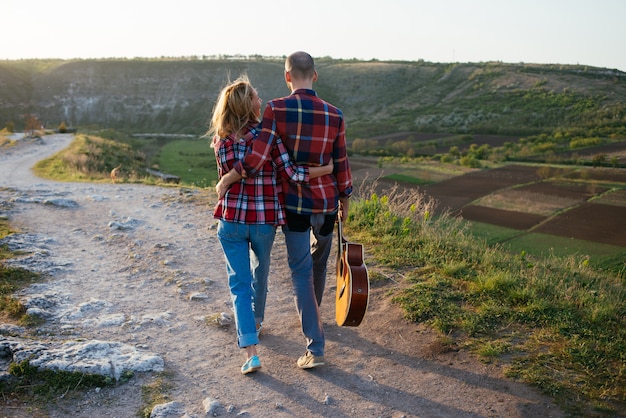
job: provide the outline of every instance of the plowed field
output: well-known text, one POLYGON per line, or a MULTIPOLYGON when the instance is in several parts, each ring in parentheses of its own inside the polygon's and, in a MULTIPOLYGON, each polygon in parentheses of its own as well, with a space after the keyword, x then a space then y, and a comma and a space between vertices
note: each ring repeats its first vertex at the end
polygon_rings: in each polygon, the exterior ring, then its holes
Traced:
POLYGON ((598 204, 585 204, 562 214, 536 229, 535 232, 543 233, 578 239, 591 241, 626 247, 626 207, 612 205, 598 204))

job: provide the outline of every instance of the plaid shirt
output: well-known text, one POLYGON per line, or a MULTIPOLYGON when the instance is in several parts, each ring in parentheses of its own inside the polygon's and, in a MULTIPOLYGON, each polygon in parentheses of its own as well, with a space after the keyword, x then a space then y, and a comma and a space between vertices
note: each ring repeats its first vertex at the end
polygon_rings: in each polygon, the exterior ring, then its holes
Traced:
POLYGON ((300 214, 331 213, 337 211, 339 198, 349 196, 352 192, 352 180, 347 155, 345 132, 345 124, 342 112, 337 108, 317 97, 315 91, 307 89, 298 89, 289 96, 269 101, 264 111, 261 132, 258 139, 254 141, 251 152, 235 165, 234 169, 241 173, 244 169, 249 176, 253 176, 262 170, 280 140, 284 143, 296 163, 314 166, 328 164, 332 158, 334 165, 333 174, 311 179, 308 184, 288 182, 283 182, 286 200, 285 204, 286 210, 300 214))
MULTIPOLYGON (((260 169, 255 177, 243 179, 233 184, 224 197, 218 201, 214 211, 214 218, 236 223, 281 225, 285 223, 282 184, 276 179, 276 172, 280 173, 291 181, 300 182, 309 182, 308 166, 295 166, 282 142, 272 150, 271 160, 267 160, 260 169)), ((231 170, 236 163, 243 158, 260 132, 252 125, 247 128, 247 132, 242 138, 236 139, 231 136, 222 139, 216 136, 213 140, 214 149, 220 178, 226 173, 231 170)))

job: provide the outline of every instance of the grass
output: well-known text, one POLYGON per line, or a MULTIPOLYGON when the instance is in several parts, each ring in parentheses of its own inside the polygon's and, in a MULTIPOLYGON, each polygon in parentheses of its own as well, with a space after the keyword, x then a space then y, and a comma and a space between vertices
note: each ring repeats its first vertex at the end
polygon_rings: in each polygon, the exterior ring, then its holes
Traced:
POLYGON ((17 141, 11 140, 9 137, 11 133, 5 128, 1 130, 0 131, 0 148, 5 147, 10 147, 16 145, 17 141))
POLYGON ((145 167, 145 156, 141 153, 136 151, 129 145, 121 142, 92 135, 78 134, 69 147, 48 158, 38 162, 33 169, 38 176, 45 178, 50 178, 61 181, 110 181, 110 172, 115 167, 122 165, 122 176, 128 181, 139 181, 146 178, 145 167))
POLYGON ((63 181, 110 181, 110 172, 113 168, 121 165, 122 174, 121 182, 137 182, 151 184, 157 183, 158 179, 148 175, 144 169, 148 166, 162 172, 179 176, 183 185, 195 187, 212 187, 217 181, 217 172, 214 154, 206 139, 196 140, 172 140, 161 142, 154 140, 132 140, 114 131, 103 131, 102 136, 79 134, 69 147, 46 159, 39 161, 34 168, 35 173, 40 177, 63 181))
POLYGON ((391 191, 388 195, 380 197, 374 194, 360 193, 362 197, 351 204, 350 221, 350 236, 369 247, 377 263, 384 267, 403 271, 409 286, 394 293, 393 300, 403 308, 408 319, 424 323, 457 340, 485 361, 496 361, 502 363, 508 375, 536 386, 553 397, 569 414, 582 415, 613 413, 626 407, 626 311, 626 295, 624 276, 597 269, 580 257, 551 254, 540 259, 525 252, 513 253, 475 237, 463 222, 445 216, 433 218, 430 203, 417 193, 391 191))
POLYGON ((574 257, 582 262, 584 261, 594 268, 625 274, 626 253, 623 247, 568 238, 545 234, 535 233, 523 234, 516 238, 506 242, 503 246, 511 252, 519 254, 525 252, 531 256, 543 258, 552 256, 561 257, 574 257))
POLYGON ((434 181, 427 179, 420 178, 413 175, 409 175, 398 173, 397 174, 393 174, 383 177, 386 179, 393 181, 403 182, 406 183, 418 185, 425 185, 434 183, 434 181))
MULTIPOLYGON (((622 249, 543 236, 480 224, 469 224, 446 216, 434 217, 434 203, 413 191, 401 191, 397 188, 380 197, 365 189, 355 193, 361 197, 352 203, 348 227, 350 236, 368 246, 377 262, 384 268, 398 269, 406 273, 402 289, 393 290, 393 300, 403 308, 408 319, 426 324, 441 332, 441 338, 452 344, 470 349, 485 361, 501 362, 509 376, 532 384, 554 397, 567 412, 574 415, 602 415, 624 410, 626 402, 626 323, 624 270, 606 268, 623 260, 622 249), (573 244, 579 252, 572 255, 573 244), (507 245, 494 245, 505 240, 507 245)), ((154 160, 162 171, 180 175, 183 181, 201 185, 210 184, 209 171, 195 178, 185 175, 210 169, 201 165, 215 161, 205 141, 185 141, 165 143, 154 160)), ((158 382, 156 390, 146 388, 148 405, 163 392, 158 382)), ((61 153, 55 157, 58 164, 69 164, 76 159, 61 153)), ((116 150, 105 140, 100 146, 116 150)), ((80 154, 84 147, 74 147, 74 154, 80 154)), ((98 178, 106 178, 105 169, 98 178)), ((378 277, 373 268, 371 277, 378 277)))
POLYGON ((621 189, 614 189, 598 198, 595 202, 606 204, 610 204, 620 206, 626 206, 626 188, 621 189))
POLYGON ((218 181, 215 156, 207 138, 196 140, 178 140, 167 143, 160 151, 157 155, 155 161, 161 171, 176 175, 180 177, 182 183, 199 187, 205 187, 212 186, 218 181))
POLYGON ((469 232, 478 239, 489 245, 501 244, 502 248, 514 254, 527 254, 532 257, 543 258, 552 256, 561 257, 573 256, 595 268, 610 271, 617 273, 624 272, 624 264, 626 260, 626 254, 623 247, 539 233, 531 233, 479 222, 471 221, 467 226, 469 232))
MULTIPOLYGON (((29 364, 28 360, 25 360, 20 363, 12 363, 9 367, 9 373, 14 376, 19 378, 19 384, 9 385, 2 387, 2 392, 15 396, 27 397, 37 403, 43 403, 52 401, 60 395, 65 395, 70 391, 81 390, 85 390, 96 387, 114 386, 116 382, 114 379, 100 375, 44 369, 40 369, 29 364)), ((120 381, 123 382, 128 380, 133 374, 125 374, 120 381)))
POLYGON ((522 231, 490 224, 472 221, 468 223, 468 230, 473 235, 479 239, 485 241, 486 244, 491 245, 497 244, 506 241, 508 241, 524 233, 522 231))
POLYGON ((162 372, 157 374, 153 381, 147 384, 142 386, 142 400, 144 405, 138 415, 142 418, 148 418, 151 416, 151 412, 154 406, 171 401, 170 397, 166 393, 172 389, 173 385, 167 381, 168 373, 162 372))
MULTIPOLYGON (((26 314, 26 309, 22 303, 14 296, 15 292, 35 282, 41 280, 41 275, 24 269, 6 266, 3 261, 7 259, 12 258, 16 255, 6 245, 0 246, 0 319, 17 323, 26 326, 39 324, 39 319, 26 314)), ((12 234, 16 232, 10 226, 7 218, 2 217, 0 220, 0 239, 12 234)))

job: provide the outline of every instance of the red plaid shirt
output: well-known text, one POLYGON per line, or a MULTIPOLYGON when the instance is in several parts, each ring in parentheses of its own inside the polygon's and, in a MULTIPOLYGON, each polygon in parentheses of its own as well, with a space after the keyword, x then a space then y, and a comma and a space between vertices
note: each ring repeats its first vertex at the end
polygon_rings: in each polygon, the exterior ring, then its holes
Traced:
POLYGON ((254 176, 262 170, 281 140, 290 152, 295 163, 314 166, 328 164, 332 158, 334 165, 333 174, 312 179, 306 184, 302 183, 284 182, 286 210, 300 214, 331 213, 337 211, 339 198, 349 196, 352 192, 352 180, 347 155, 345 132, 345 124, 342 112, 337 108, 317 97, 315 91, 307 89, 298 89, 289 96, 269 101, 264 111, 261 134, 252 146, 252 150, 233 168, 240 173, 245 169, 248 176, 254 176))
MULTIPOLYGON (((214 211, 214 217, 225 221, 248 224, 264 224, 281 225, 285 223, 282 184, 276 178, 277 172, 294 182, 309 182, 308 166, 296 166, 291 159, 282 141, 272 151, 271 160, 267 160, 260 169, 255 177, 243 179, 233 184, 224 197, 218 201, 214 211)), ((252 125, 247 128, 246 134, 242 138, 236 139, 231 136, 221 139, 216 136, 213 140, 213 144, 220 177, 232 169, 235 164, 245 156, 248 150, 256 140, 259 131, 252 125)))

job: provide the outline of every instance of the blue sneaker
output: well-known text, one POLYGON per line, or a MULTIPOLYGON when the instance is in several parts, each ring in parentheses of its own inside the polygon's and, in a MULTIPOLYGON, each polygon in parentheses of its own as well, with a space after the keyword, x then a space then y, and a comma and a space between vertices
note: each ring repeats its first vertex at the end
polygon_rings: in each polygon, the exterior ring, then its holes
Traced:
POLYGON ((245 375, 246 374, 250 373, 255 372, 261 368, 261 362, 257 355, 250 357, 244 364, 241 369, 241 373, 245 375))

